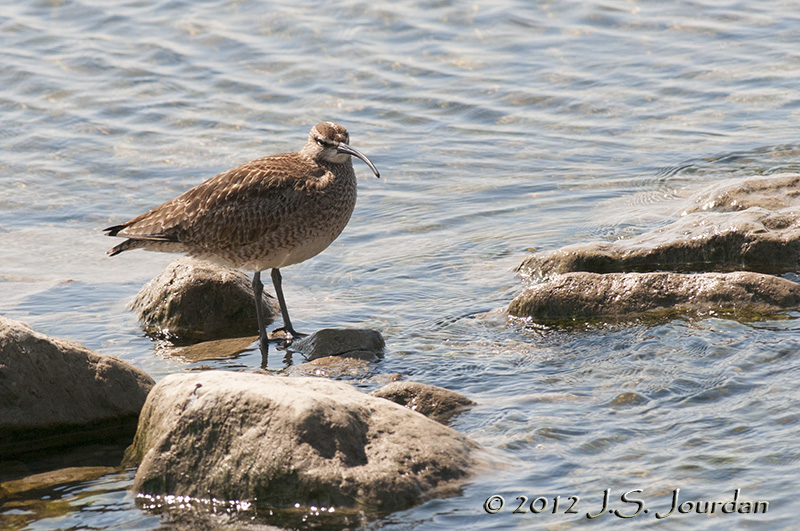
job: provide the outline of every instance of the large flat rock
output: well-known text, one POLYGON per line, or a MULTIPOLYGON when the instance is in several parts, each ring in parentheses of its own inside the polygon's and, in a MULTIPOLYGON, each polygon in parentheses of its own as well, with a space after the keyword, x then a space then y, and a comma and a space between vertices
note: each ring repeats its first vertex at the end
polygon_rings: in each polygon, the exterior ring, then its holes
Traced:
POLYGON ((143 410, 136 438, 128 453, 127 464, 139 464, 134 486, 135 491, 153 496, 168 494, 220 500, 256 500, 276 506, 358 507, 384 511, 406 508, 429 496, 433 490, 465 477, 470 471, 476 446, 462 435, 449 428, 387 400, 369 396, 344 383, 315 378, 288 378, 257 374, 210 371, 194 374, 177 374, 166 377, 152 391, 143 410))
POLYGON ((532 284, 511 302, 507 311, 511 316, 529 318, 538 321, 547 321, 568 319, 629 318, 642 315, 711 314, 749 318, 800 309, 800 284, 778 277, 750 272, 689 274, 669 273, 612 273, 604 274, 576 272, 550 277, 548 281, 532 284))
POLYGON ((601 273, 617 272, 682 271, 730 271, 741 270, 775 274, 798 271, 800 265, 800 175, 774 175, 763 177, 728 181, 703 190, 691 199, 675 221, 664 227, 624 240, 581 243, 529 256, 518 268, 523 273, 536 276, 582 271, 601 273))
POLYGON ((139 414, 154 381, 142 371, 115 357, 99 354, 79 344, 59 338, 51 338, 36 332, 25 323, 0 317, 0 456, 133 435, 139 414))

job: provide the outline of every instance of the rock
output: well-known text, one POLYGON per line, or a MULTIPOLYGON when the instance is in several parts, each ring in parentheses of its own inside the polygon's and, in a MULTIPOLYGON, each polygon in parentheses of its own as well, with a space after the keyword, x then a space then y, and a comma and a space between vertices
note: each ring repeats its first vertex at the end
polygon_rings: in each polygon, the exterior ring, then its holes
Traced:
MULTIPOLYGON (((148 283, 139 291, 132 304, 132 308, 139 313, 139 317, 147 334, 166 338, 190 341, 204 341, 226 338, 258 335, 258 327, 251 279, 241 271, 183 257, 170 264, 163 273, 148 283)), ((265 294, 264 299, 265 314, 269 319, 277 313, 273 299, 265 294)))
POLYGON ((0 456, 128 436, 134 433, 139 413, 154 381, 142 371, 115 357, 100 354, 74 342, 56 338, 50 338, 34 331, 25 323, 0 317, 0 456))
POLYGON ((727 213, 700 213, 689 215, 663 228, 626 240, 570 245, 557 250, 531 255, 520 265, 519 270, 529 274, 542 276, 577 271, 584 271, 601 273, 635 271, 643 272, 660 270, 699 271, 719 270, 724 271, 743 270, 779 274, 797 270, 800 265, 800 227, 794 213, 768 211, 754 207, 744 211, 727 213))
POLYGON ((523 273, 542 276, 577 271, 602 273, 634 271, 642 272, 664 270, 687 271, 727 271, 742 270, 778 274, 796 271, 800 266, 800 195, 797 191, 800 184, 800 175, 785 175, 727 182, 697 194, 691 201, 691 206, 684 210, 680 219, 665 227, 628 239, 609 242, 595 242, 567 246, 557 250, 535 254, 527 258, 518 268, 523 273))
MULTIPOLYGON (((44 521, 54 521, 64 518, 74 517, 75 512, 74 497, 62 495, 71 487, 79 483, 91 482, 110 474, 119 473, 119 467, 103 466, 92 466, 88 467, 71 467, 23 476, 18 479, 0 482, 0 528, 7 530, 33 529, 44 521)), ((5 473, 6 463, 0 463, 0 474, 5 473)), ((34 462, 38 461, 39 455, 30 456, 34 462)))
POLYGON ((439 387, 420 383, 397 381, 375 390, 370 395, 387 399, 422 414, 439 422, 444 423, 455 414, 463 410, 467 407, 476 404, 472 400, 458 393, 439 387))
POLYGON ((370 381, 375 383, 384 385, 393 382, 402 380, 403 376, 401 373, 387 373, 382 374, 376 374, 370 377, 370 381))
POLYGON ((783 209, 800 205, 800 174, 779 174, 752 178, 727 180, 709 187, 694 195, 690 200, 693 205, 684 210, 681 215, 697 212, 711 211, 718 212, 728 212, 741 211, 753 207, 763 208, 772 211, 778 211, 783 209))
POLYGON ((20 479, 0 483, 0 499, 7 499, 36 491, 42 491, 51 490, 57 487, 77 483, 92 481, 106 475, 118 472, 119 468, 107 466, 88 466, 86 467, 71 467, 29 475, 20 479))
POLYGON ((364 329, 323 329, 299 340, 294 341, 291 346, 291 350, 302 353, 309 361, 328 356, 340 356, 361 359, 369 361, 382 356, 385 343, 383 338, 379 331, 364 329))
POLYGON ((510 303, 508 313, 513 316, 530 318, 537 321, 596 318, 630 318, 645 314, 668 316, 675 313, 731 315, 735 317, 749 318, 797 309, 800 305, 800 284, 778 277, 750 272, 689 274, 669 273, 616 273, 602 274, 577 272, 554 276, 548 281, 532 285, 510 303))
POLYGON ((250 336, 248 337, 239 337, 201 342, 185 346, 174 346, 168 345, 158 349, 157 352, 161 355, 167 355, 188 362, 198 362, 212 360, 218 360, 232 358, 237 356, 249 348, 258 340, 258 336, 250 336))
POLYGON ((208 371, 202 373, 169 375, 156 385, 145 404, 134 443, 128 450, 125 465, 139 465, 133 490, 146 496, 179 495, 218 500, 256 500, 274 507, 290 508, 297 504, 319 507, 354 507, 382 511, 406 508, 425 498, 434 490, 466 477, 472 467, 475 444, 459 433, 387 400, 369 396, 346 384, 319 378, 289 378, 257 374, 208 371))
POLYGON ((286 375, 291 376, 311 376, 335 379, 363 379, 368 377, 373 367, 370 361, 361 359, 341 356, 325 356, 308 362, 295 365, 291 365, 284 370, 286 375))

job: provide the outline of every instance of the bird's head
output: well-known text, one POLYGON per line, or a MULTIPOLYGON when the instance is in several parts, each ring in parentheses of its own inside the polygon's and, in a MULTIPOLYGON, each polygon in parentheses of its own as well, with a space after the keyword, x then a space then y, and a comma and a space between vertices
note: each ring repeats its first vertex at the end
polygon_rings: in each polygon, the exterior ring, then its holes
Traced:
POLYGON ((350 156, 354 156, 365 162, 379 179, 380 174, 370 160, 364 155, 348 145, 349 135, 346 129, 341 125, 331 122, 320 122, 311 129, 308 141, 303 151, 316 160, 330 163, 341 164, 346 162, 350 156))

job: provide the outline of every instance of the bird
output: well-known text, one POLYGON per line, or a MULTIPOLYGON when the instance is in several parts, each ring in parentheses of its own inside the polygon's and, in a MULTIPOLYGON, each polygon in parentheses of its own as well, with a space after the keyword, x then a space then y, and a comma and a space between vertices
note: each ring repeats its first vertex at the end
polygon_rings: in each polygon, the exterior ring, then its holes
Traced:
POLYGON ((254 273, 252 284, 256 303, 260 351, 266 361, 268 342, 262 298, 261 272, 270 269, 272 282, 277 296, 283 321, 283 329, 288 341, 303 335, 293 329, 283 292, 280 269, 312 258, 327 248, 341 233, 349 221, 356 203, 357 183, 351 157, 361 159, 379 179, 380 172, 367 157, 349 145, 349 134, 343 126, 333 122, 320 122, 311 128, 307 141, 300 151, 262 157, 220 173, 178 196, 124 223, 103 229, 107 236, 127 238, 106 253, 111 257, 133 249, 186 254, 191 257, 254 273))

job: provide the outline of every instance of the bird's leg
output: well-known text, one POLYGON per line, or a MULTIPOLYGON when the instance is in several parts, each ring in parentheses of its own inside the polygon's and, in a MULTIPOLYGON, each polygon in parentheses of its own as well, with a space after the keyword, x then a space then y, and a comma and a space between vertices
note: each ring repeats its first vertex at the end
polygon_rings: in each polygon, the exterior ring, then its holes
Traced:
POLYGON ((256 310, 259 332, 259 341, 263 364, 266 364, 268 353, 268 340, 264 313, 262 296, 263 292, 263 285, 260 279, 260 270, 254 273, 252 285, 255 297, 256 310))
POLYGON ((282 289, 282 278, 278 268, 273 268, 271 271, 271 276, 279 303, 283 321, 283 325, 282 330, 294 338, 301 337, 307 335, 296 332, 292 326, 282 289))

